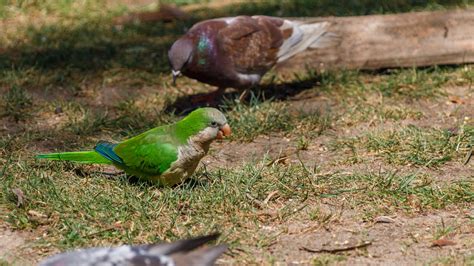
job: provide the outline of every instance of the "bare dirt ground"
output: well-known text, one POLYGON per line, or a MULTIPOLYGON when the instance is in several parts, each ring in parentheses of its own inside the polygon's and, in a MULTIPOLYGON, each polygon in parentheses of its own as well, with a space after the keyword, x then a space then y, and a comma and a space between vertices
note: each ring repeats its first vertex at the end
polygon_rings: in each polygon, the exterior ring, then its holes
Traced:
POLYGON ((0 226, 0 259, 7 262, 11 263, 15 265, 31 265, 39 259, 31 247, 30 243, 34 242, 34 233, 19 231, 12 230, 2 223, 0 226))

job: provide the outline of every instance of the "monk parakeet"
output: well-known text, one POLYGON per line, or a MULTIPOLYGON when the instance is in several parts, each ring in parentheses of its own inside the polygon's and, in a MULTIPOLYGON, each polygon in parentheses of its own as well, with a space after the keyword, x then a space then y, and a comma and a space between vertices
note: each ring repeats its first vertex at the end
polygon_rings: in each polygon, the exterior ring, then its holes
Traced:
POLYGON ((118 143, 103 141, 98 142, 92 151, 54 153, 37 155, 37 158, 56 160, 64 160, 85 163, 112 164, 131 175, 163 185, 171 186, 181 182, 193 174, 200 160, 206 155, 213 140, 222 138, 230 135, 231 130, 224 115, 218 110, 214 108, 198 108, 181 120, 175 123, 154 128, 141 134, 118 143))
POLYGON ((222 255, 227 249, 227 245, 221 245, 206 247, 201 247, 206 243, 217 238, 218 234, 206 236, 190 239, 180 240, 175 242, 158 244, 145 245, 95 248, 83 249, 59 254, 46 259, 38 264, 41 266, 82 266, 105 265, 142 266, 149 265, 173 265, 177 266, 194 265, 206 266, 213 265, 220 255, 222 255))

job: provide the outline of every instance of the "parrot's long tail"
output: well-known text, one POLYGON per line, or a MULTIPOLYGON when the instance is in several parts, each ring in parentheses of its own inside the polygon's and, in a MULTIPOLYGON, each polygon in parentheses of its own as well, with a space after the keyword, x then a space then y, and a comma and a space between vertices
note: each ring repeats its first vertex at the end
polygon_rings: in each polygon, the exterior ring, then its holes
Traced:
POLYGON ((56 153, 42 154, 36 155, 36 158, 42 159, 57 160, 71 161, 83 163, 109 164, 112 164, 112 162, 101 155, 95 151, 80 151, 78 152, 68 152, 56 153))

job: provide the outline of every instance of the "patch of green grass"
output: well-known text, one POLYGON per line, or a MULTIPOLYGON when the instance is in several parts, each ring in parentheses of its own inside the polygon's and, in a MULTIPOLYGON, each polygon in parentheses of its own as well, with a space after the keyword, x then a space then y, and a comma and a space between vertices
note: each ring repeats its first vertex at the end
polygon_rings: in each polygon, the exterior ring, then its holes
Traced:
POLYGON ((474 79, 474 70, 472 66, 473 65, 467 65, 465 66, 464 66, 461 72, 461 78, 457 80, 460 84, 460 85, 464 84, 468 84, 468 85, 471 90, 474 79))
POLYGON ((362 73, 358 71, 348 70, 343 70, 339 71, 332 71, 324 72, 318 75, 317 73, 309 72, 309 76, 312 77, 316 75, 320 81, 318 83, 319 89, 332 95, 340 95, 356 97, 360 97, 363 93, 367 92, 368 88, 364 81, 366 78, 362 73))
POLYGON ((451 160, 456 159, 463 158, 468 149, 473 145, 474 137, 473 126, 463 125, 458 133, 455 134, 447 130, 425 129, 414 126, 405 127, 400 130, 392 130, 375 133, 370 133, 360 137, 343 139, 332 143, 332 148, 337 149, 341 148, 347 150, 352 154, 349 158, 356 158, 354 162, 358 162, 358 153, 373 152, 375 156, 383 158, 387 163, 399 165, 413 165, 429 167, 437 167, 451 160))
POLYGON ((31 110, 32 103, 32 99, 24 89, 16 86, 12 86, 3 96, 3 115, 10 117, 17 122, 21 120, 26 120, 28 117, 31 110))
POLYGON ((252 93, 250 103, 244 104, 237 101, 228 101, 222 106, 226 111, 229 122, 233 129, 233 139, 249 141, 260 135, 266 135, 270 133, 277 132, 289 133, 296 131, 306 137, 311 138, 319 135, 330 127, 331 119, 330 115, 322 114, 318 111, 306 112, 293 112, 289 109, 289 105, 285 102, 269 100, 261 101, 260 97, 256 96, 252 93))
POLYGON ((440 87, 450 80, 449 79, 445 71, 439 68, 435 67, 423 70, 412 68, 414 69, 392 70, 394 72, 389 75, 379 84, 375 85, 375 88, 379 90, 384 96, 400 96, 412 99, 418 99, 442 95, 443 92, 440 87))
POLYGON ((345 261, 347 258, 347 257, 343 255, 329 254, 321 254, 321 255, 313 257, 311 260, 310 264, 314 266, 325 266, 330 265, 336 263, 345 261))
POLYGON ((359 102, 347 109, 346 113, 341 116, 340 120, 346 125, 351 126, 357 124, 361 122, 382 123, 388 121, 399 121, 407 119, 411 119, 418 120, 423 117, 423 113, 411 108, 403 107, 400 105, 392 105, 386 102, 377 103, 365 102, 359 102))
POLYGON ((436 240, 443 238, 453 232, 456 228, 452 226, 446 226, 443 221, 441 226, 436 227, 436 228, 433 234, 433 238, 436 240))
POLYGON ((426 265, 447 265, 445 266, 452 265, 473 265, 474 263, 474 254, 469 254, 469 253, 463 256, 457 255, 455 255, 447 256, 434 259, 428 262, 426 265))
POLYGON ((319 84, 322 90, 329 93, 345 95, 355 97, 355 100, 367 100, 363 97, 369 92, 381 93, 383 97, 401 98, 411 100, 416 100, 440 96, 444 94, 442 86, 449 82, 457 75, 461 75, 463 79, 458 81, 464 83, 470 83, 469 72, 461 69, 454 69, 450 67, 432 67, 424 69, 415 68, 407 69, 392 69, 383 74, 367 72, 349 71, 326 72, 321 74, 319 84))
POLYGON ((227 114, 229 122, 235 132, 233 138, 247 140, 251 140, 259 135, 266 134, 273 131, 290 131, 293 127, 291 120, 291 115, 286 108, 285 103, 279 102, 266 101, 262 102, 252 93, 250 101, 248 105, 233 101, 229 101, 224 105, 224 109, 228 109, 227 114))

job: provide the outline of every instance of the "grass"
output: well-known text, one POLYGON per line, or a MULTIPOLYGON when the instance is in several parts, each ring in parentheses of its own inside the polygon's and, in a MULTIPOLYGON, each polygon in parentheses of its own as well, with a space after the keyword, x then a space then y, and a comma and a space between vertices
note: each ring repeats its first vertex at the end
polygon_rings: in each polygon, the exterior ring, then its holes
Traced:
POLYGON ((262 97, 256 96, 252 93, 248 104, 243 104, 237 101, 228 101, 221 107, 226 109, 229 117, 229 122, 232 126, 235 133, 232 138, 237 140, 250 141, 254 139, 258 136, 270 133, 277 133, 282 132, 288 134, 299 132, 305 132, 303 137, 315 137, 321 134, 330 127, 331 118, 328 114, 323 114, 318 110, 307 112, 298 112, 289 110, 289 105, 284 102, 278 102, 271 99, 262 101, 262 97))
POLYGON ((21 88, 17 87, 13 87, 3 95, 4 109, 3 116, 8 116, 12 118, 17 122, 21 120, 26 120, 29 114, 29 109, 32 105, 32 101, 31 98, 25 90, 21 88))
MULTIPOLYGON (((414 126, 408 126, 401 129, 370 133, 354 138, 348 138, 336 141, 332 145, 333 149, 344 149, 354 156, 366 153, 371 153, 377 157, 382 157, 388 164, 403 165, 412 165, 428 167, 437 167, 455 159, 459 161, 464 158, 467 153, 474 143, 474 127, 461 124, 459 132, 455 133, 448 130, 440 130, 431 128, 425 129, 414 126)), ((355 158, 355 162, 359 161, 355 158)))
MULTIPOLYGON (((111 6, 102 1, 24 1, 0 5, 1 24, 8 18, 10 23, 2 29, 0 52, 1 131, 0 138, 0 209, 9 210, 0 216, 0 223, 24 231, 41 232, 41 238, 34 243, 36 249, 48 251, 86 246, 171 240, 217 231, 224 233, 219 241, 229 243, 235 260, 239 263, 260 263, 263 256, 269 263, 282 259, 270 251, 281 235, 288 235, 288 225, 294 222, 320 226, 339 226, 340 212, 326 210, 326 201, 337 207, 354 213, 349 219, 354 222, 369 221, 380 215, 420 216, 425 213, 468 209, 473 202, 472 161, 463 166, 465 155, 474 145, 473 115, 468 106, 474 78, 472 65, 390 70, 379 72, 351 71, 326 72, 319 75, 309 71, 292 78, 273 77, 252 93, 248 103, 241 103, 232 96, 219 107, 225 112, 233 131, 231 139, 214 147, 236 156, 227 168, 219 164, 200 169, 192 181, 173 188, 158 188, 143 183, 132 182, 122 175, 110 176, 102 173, 103 167, 33 160, 34 154, 53 151, 90 149, 99 140, 118 140, 138 134, 152 127, 173 122, 180 118, 179 113, 169 112, 167 108, 184 95, 211 90, 206 86, 184 78, 178 81, 178 87, 172 87, 166 53, 173 40, 195 21, 213 16, 252 13, 285 16, 354 15, 451 8, 469 5, 471 1, 346 1, 337 4, 327 1, 272 1, 249 3, 209 12, 206 8, 195 11, 190 21, 174 23, 137 24, 115 27, 112 19, 129 11, 153 9, 153 5, 144 8, 121 5, 111 6), (299 155, 276 161, 274 153, 257 146, 263 152, 248 158, 244 148, 258 145, 257 138, 288 144, 282 147, 295 152, 299 155), (17 208, 17 198, 11 191, 20 188, 25 195, 25 204, 17 208), (463 94, 465 104, 446 104, 452 94, 463 94), (292 97, 300 92, 309 105, 292 97), (447 182, 441 178, 446 174, 456 175, 447 182), (275 228, 271 233, 263 230, 265 226, 275 228), (262 257, 253 252, 256 248, 262 252, 262 257), (463 88, 459 93, 451 88, 463 88)), ((312 264, 319 265, 350 261, 352 254, 319 256, 312 257, 312 264)), ((180 6, 196 1, 179 1, 180 6)))
POLYGON ((429 262, 428 264, 431 265, 451 265, 458 264, 467 265, 471 265, 474 261, 474 256, 472 253, 465 256, 450 256, 438 258, 429 262))
POLYGON ((345 257, 341 255, 324 254, 319 256, 314 257, 311 261, 311 265, 318 266, 332 265, 331 264, 331 263, 338 262, 342 262, 346 260, 346 257, 345 257))
POLYGON ((393 70, 394 73, 386 77, 386 79, 377 87, 383 95, 388 96, 396 95, 413 99, 418 99, 435 96, 443 92, 439 88, 449 81, 449 76, 447 75, 445 70, 436 67, 423 70, 412 69, 406 70, 393 70), (435 75, 429 74, 431 73, 438 73, 435 75))
MULTIPOLYGON (((216 230, 224 232, 222 240, 236 246, 252 246, 259 231, 260 224, 270 224, 275 221, 283 222, 293 218, 301 207, 309 209, 322 198, 331 197, 335 203, 347 201, 351 207, 359 210, 369 216, 400 210, 410 212, 441 208, 454 204, 467 204, 473 200, 473 182, 463 181, 439 185, 434 184, 429 176, 416 174, 402 175, 395 173, 366 173, 346 174, 334 173, 322 175, 308 171, 300 165, 278 166, 267 166, 263 163, 250 164, 234 169, 219 169, 209 172, 201 172, 196 175, 197 181, 174 188, 161 189, 140 183, 132 184, 123 176, 108 178, 91 169, 69 164, 37 163, 33 167, 30 160, 22 160, 8 166, 2 175, 2 200, 11 211, 7 216, 7 221, 19 229, 29 229, 47 225, 49 229, 46 238, 62 249, 87 245, 101 245, 107 243, 139 243, 166 239, 171 240, 192 235, 208 233, 216 230), (26 203, 20 208, 15 207, 16 201, 11 192, 11 188, 19 188, 25 193, 26 203), (278 196, 266 206, 261 203, 275 190, 278 196), (276 209, 275 213, 268 215, 263 214, 268 209, 276 209)), ((263 239, 259 239, 261 246, 265 246, 263 239)))

